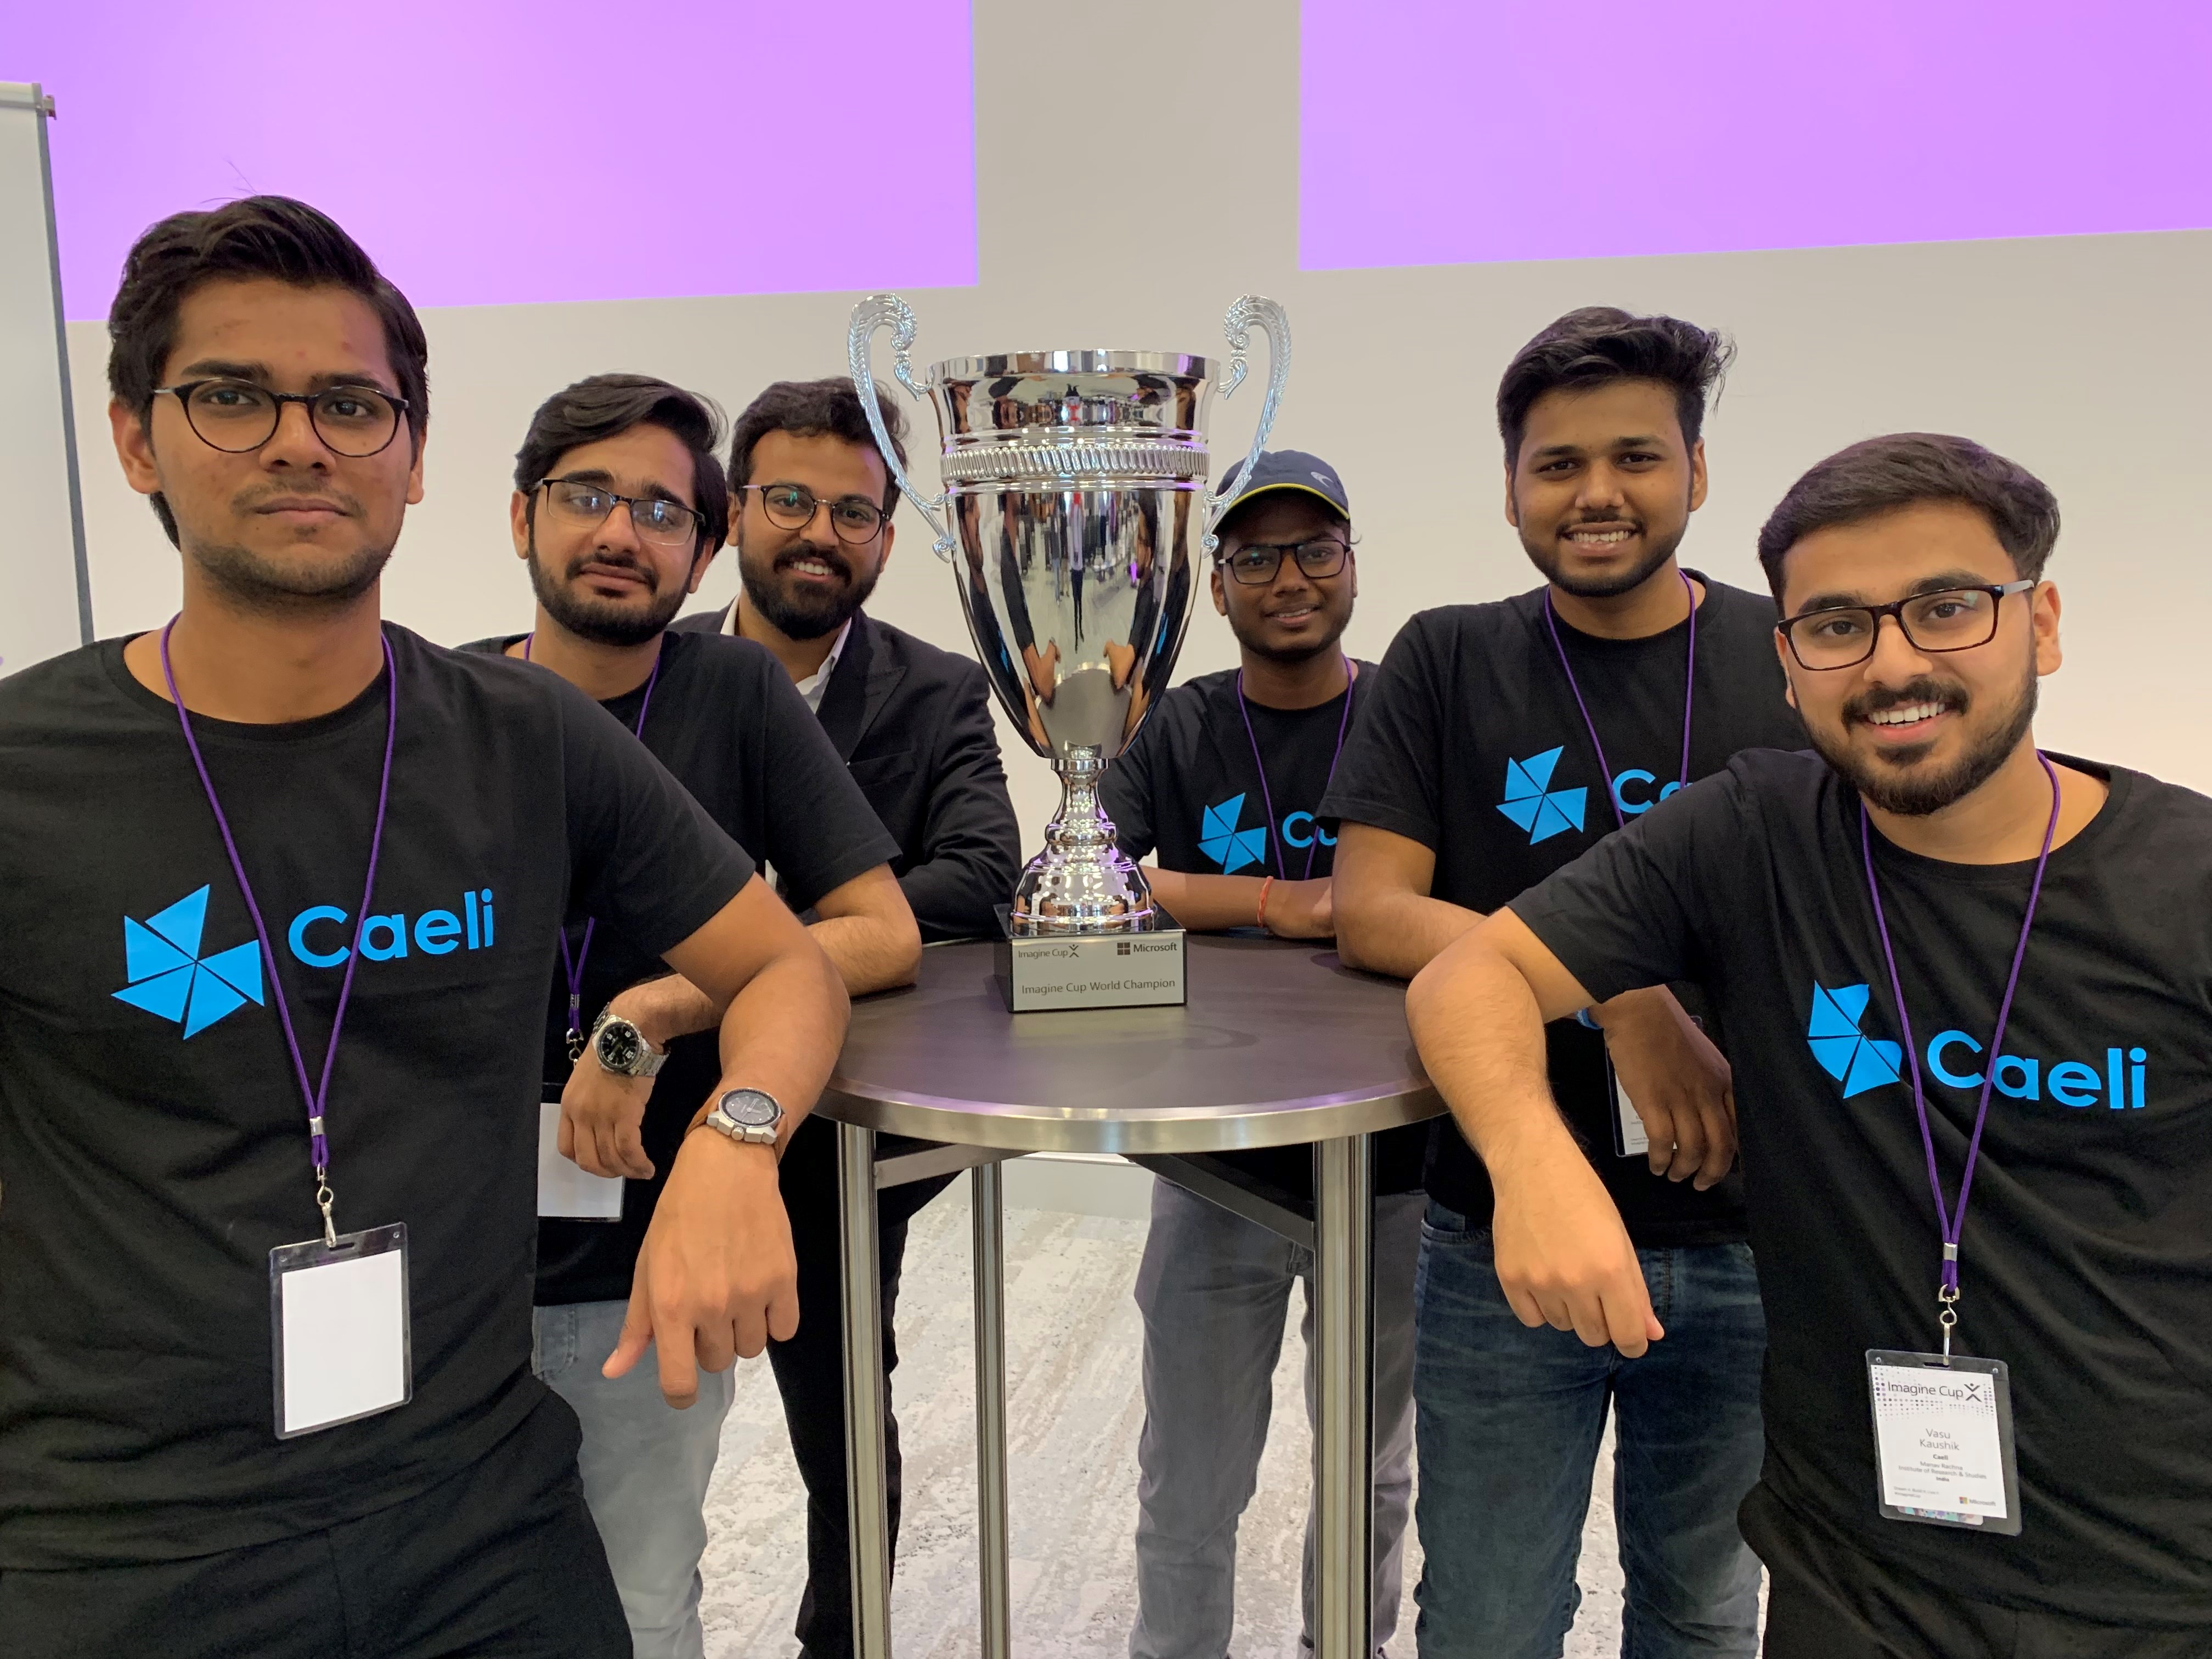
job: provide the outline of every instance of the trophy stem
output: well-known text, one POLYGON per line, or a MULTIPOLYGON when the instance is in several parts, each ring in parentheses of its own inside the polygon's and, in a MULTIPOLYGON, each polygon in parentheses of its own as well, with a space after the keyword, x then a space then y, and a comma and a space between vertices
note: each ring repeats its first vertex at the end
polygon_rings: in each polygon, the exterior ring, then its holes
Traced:
POLYGON ((1107 763, 1097 746, 1070 745, 1054 761, 1063 789, 1061 805, 1047 828, 1043 849, 1026 867, 1016 892, 1010 929, 1016 937, 1145 932, 1160 927, 1161 919, 1139 868, 1119 848, 1117 834, 1099 799, 1098 786, 1107 763))

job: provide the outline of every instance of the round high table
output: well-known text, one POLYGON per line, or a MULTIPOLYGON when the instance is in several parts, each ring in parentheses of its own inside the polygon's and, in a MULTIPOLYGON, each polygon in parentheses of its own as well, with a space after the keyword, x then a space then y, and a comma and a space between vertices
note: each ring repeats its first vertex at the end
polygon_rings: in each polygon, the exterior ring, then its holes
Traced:
POLYGON ((1319 1659, 1367 1659, 1371 1651, 1371 1134, 1441 1112, 1404 1024, 1402 985, 1348 969, 1317 943, 1197 934, 1188 938, 1187 1006, 1011 1013, 998 987, 990 942, 940 945, 925 950, 916 986, 857 1002, 839 1064, 816 1109, 839 1124, 848 1489, 857 1659, 891 1659, 877 1190, 958 1169, 973 1170, 981 1648, 985 1659, 1008 1659, 1011 1647, 1006 1450, 1001 1160, 1033 1152, 1115 1152, 1313 1249, 1315 1263, 1318 1523, 1315 1639, 1319 1659), (1270 1189, 1218 1158, 1223 1152, 1316 1142, 1314 1202, 1270 1189))

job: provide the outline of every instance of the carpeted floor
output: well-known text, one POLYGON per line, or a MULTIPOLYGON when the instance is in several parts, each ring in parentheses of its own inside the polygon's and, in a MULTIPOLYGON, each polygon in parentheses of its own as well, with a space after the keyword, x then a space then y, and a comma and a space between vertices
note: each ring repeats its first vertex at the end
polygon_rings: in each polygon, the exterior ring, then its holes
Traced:
MULTIPOLYGON (((1006 1213, 1012 1601, 1016 1648, 1022 1659, 1124 1654, 1134 1605, 1132 1541, 1140 1406, 1139 1322, 1130 1297, 1145 1233, 1139 1222, 1012 1208, 1006 1213)), ((901 1365, 894 1382, 906 1462, 906 1516, 897 1554, 892 1630, 898 1659, 958 1659, 977 1652, 971 1312, 967 1185, 960 1182, 914 1223, 898 1312, 901 1365)), ((763 1359, 743 1364, 709 1504, 703 1613, 709 1659, 759 1659, 796 1653, 790 1629, 804 1576, 804 1504, 772 1379, 763 1359)), ((1298 1569, 1310 1458, 1295 1305, 1277 1376, 1273 1433, 1241 1536, 1237 1652, 1242 1659, 1297 1659, 1298 1569)), ((1585 1601, 1565 1651, 1573 1659, 1619 1653, 1620 1576, 1612 1536, 1609 1440, 1599 1468, 1582 1565, 1585 1601)), ((1409 1549, 1405 1613, 1391 1651, 1410 1659, 1419 1545, 1409 1549)))

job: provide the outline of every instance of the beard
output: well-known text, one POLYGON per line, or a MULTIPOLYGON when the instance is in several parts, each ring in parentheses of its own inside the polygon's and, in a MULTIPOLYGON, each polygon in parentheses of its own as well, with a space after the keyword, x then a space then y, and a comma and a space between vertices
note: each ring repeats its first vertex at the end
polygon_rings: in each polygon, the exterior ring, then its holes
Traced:
MULTIPOLYGON (((1638 524, 1638 530, 1645 534, 1647 549, 1644 557, 1628 571, 1607 577, 1569 577, 1553 538, 1538 543, 1523 532, 1522 539, 1525 552, 1547 581, 1575 597, 1589 599, 1611 599, 1638 588, 1674 557, 1686 533, 1686 521, 1669 536, 1654 542, 1650 537, 1648 525, 1638 524)), ((1561 531, 1573 528, 1572 525, 1564 525, 1561 531)))
POLYGON ((810 641, 833 634, 844 626, 872 593, 880 573, 880 566, 860 575, 842 547, 827 550, 804 543, 792 543, 762 559, 752 558, 740 542, 738 550, 742 584, 755 610, 772 626, 792 641, 810 641), (820 561, 843 576, 842 586, 819 591, 799 588, 781 580, 781 573, 801 558, 820 561))
MULTIPOLYGON (((1806 727, 1814 748, 1842 779, 1876 808, 1900 817, 1929 817, 1972 793, 1995 775, 2028 735, 2037 706, 2039 679, 2031 659, 2027 677, 2008 709, 2000 711, 1981 733, 1969 733, 1964 752, 1953 763, 1939 770, 1916 769, 1928 751, 1928 744, 1914 745, 1865 758, 1833 734, 1806 727)), ((1961 686, 1923 677, 1897 690, 1867 694, 1851 699, 1842 710, 1844 730, 1868 714, 1919 702, 1933 702, 1955 712, 1966 713, 1972 705, 1961 686)))
MULTIPOLYGON (((298 557, 289 561, 235 542, 209 542, 179 534, 179 541, 207 580, 232 605, 248 614, 292 614, 343 609, 374 589, 397 544, 395 537, 380 544, 369 542, 340 553, 304 538, 291 544, 298 557)), ((329 498, 357 520, 362 517, 360 501, 349 495, 333 494, 329 498)), ((256 496, 264 499, 271 493, 265 490, 239 496, 233 507, 240 515, 250 514, 256 496)), ((285 495, 310 493, 287 489, 285 495)))
MULTIPOLYGON (((624 647, 646 644, 663 633, 681 609, 687 594, 680 585, 662 594, 656 586, 641 611, 617 601, 601 600, 574 587, 575 568, 572 567, 567 582, 556 582, 548 574, 535 544, 533 532, 529 544, 527 562, 536 598, 549 616, 575 636, 604 646, 624 647)), ((628 565, 631 568, 657 580, 656 573, 644 565, 628 565)), ((605 564, 613 562, 603 558, 590 562, 605 564)))

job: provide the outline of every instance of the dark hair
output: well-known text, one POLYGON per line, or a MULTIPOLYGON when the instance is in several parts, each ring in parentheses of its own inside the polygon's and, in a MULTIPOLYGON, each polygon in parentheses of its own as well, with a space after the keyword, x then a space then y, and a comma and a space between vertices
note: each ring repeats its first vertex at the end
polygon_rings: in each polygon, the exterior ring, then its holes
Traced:
MULTIPOLYGON (((728 529, 728 489, 716 453, 722 439, 724 416, 714 401, 652 376, 610 373, 582 379, 549 398, 537 410, 516 459, 514 478, 516 490, 530 495, 554 470, 561 458, 574 448, 619 435, 641 424, 659 427, 678 440, 691 455, 693 501, 702 519, 694 559, 721 545, 728 529)), ((534 495, 527 510, 534 516, 534 495)))
POLYGON ((1784 558, 1796 544, 1817 531, 1859 522, 1920 502, 1956 502, 1982 513, 2021 578, 2039 581, 2059 533, 2060 516, 2055 495, 2039 478, 2016 464, 1963 437, 1905 432, 1862 441, 1819 462, 1792 485, 1759 532, 1758 553, 1778 605, 1782 600, 1784 558))
POLYGON ((1555 390, 1587 391, 1626 380, 1649 380, 1668 386, 1675 395, 1678 422, 1686 446, 1699 439, 1709 394, 1716 392, 1735 352, 1727 337, 1671 316, 1639 316, 1610 307, 1589 307, 1572 311, 1543 329, 1516 354, 1501 379, 1497 398, 1498 421, 1509 466, 1516 462, 1529 411, 1542 396, 1555 390))
MULTIPOLYGON (((762 438, 775 431, 800 436, 830 435, 875 450, 876 445, 858 393, 848 378, 834 377, 810 381, 778 381, 766 387, 739 416, 732 428, 728 479, 732 495, 750 481, 752 451, 762 438)), ((877 403, 897 463, 902 467, 906 462, 904 414, 879 388, 877 403)), ((887 479, 883 507, 888 520, 901 495, 895 479, 887 479)))
MULTIPOLYGON (((337 286, 362 298, 379 317, 400 395, 407 399, 411 440, 419 452, 428 418, 427 339, 410 303, 380 272, 367 253, 334 221, 307 204, 280 196, 254 196, 229 203, 216 210, 175 214, 146 230, 129 251, 109 318, 111 392, 145 423, 173 349, 182 302, 195 288, 210 280, 270 278, 301 287, 337 286)), ((158 492, 150 501, 173 544, 179 538, 173 514, 158 492)))

